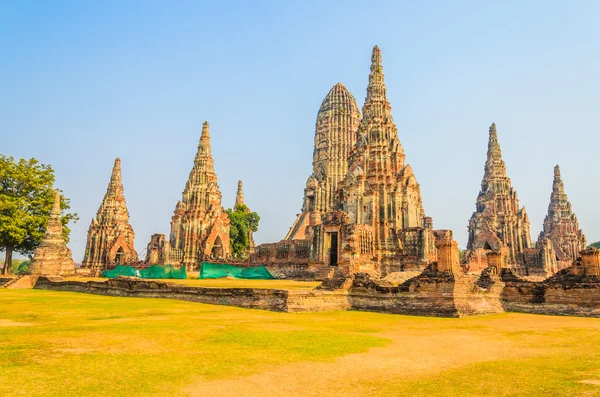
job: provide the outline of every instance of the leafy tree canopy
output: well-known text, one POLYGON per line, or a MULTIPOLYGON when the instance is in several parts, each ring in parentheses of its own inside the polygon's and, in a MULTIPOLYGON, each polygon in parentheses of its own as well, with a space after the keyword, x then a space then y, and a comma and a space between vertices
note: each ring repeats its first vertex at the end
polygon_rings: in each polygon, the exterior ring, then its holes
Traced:
MULTIPOLYGON (((6 251, 6 258, 5 263, 11 263, 13 251, 31 256, 44 235, 55 196, 53 185, 55 180, 54 171, 50 165, 42 164, 33 158, 28 160, 22 159, 16 161, 11 157, 0 155, 0 251, 6 251)), ((63 230, 64 239, 67 243, 70 230, 67 226, 69 222, 78 220, 77 214, 64 212, 70 208, 68 199, 61 195, 61 202, 63 230)), ((11 270, 11 266, 4 266, 5 275, 11 270)))
POLYGON ((257 232, 260 218, 256 212, 251 212, 245 204, 237 204, 234 209, 227 209, 226 212, 230 219, 230 240, 233 256, 240 258, 244 257, 250 244, 250 232, 257 232))
POLYGON ((593 243, 589 246, 599 249, 600 249, 600 241, 593 243))

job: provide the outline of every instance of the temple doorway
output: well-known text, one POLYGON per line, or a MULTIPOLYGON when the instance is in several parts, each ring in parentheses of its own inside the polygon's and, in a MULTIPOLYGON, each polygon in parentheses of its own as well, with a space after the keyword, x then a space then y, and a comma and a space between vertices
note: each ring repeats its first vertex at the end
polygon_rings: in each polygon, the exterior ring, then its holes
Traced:
POLYGON ((218 235, 213 245, 211 252, 212 257, 217 258, 222 258, 223 256, 223 249, 222 245, 223 245, 222 241, 218 235))
POLYGON ((332 233, 328 233, 330 242, 329 257, 329 266, 337 266, 338 264, 338 232, 330 232, 332 233))
POLYGON ((123 248, 124 247, 119 247, 119 248, 116 253, 115 258, 115 263, 118 264, 123 264, 125 259, 125 254, 123 248))

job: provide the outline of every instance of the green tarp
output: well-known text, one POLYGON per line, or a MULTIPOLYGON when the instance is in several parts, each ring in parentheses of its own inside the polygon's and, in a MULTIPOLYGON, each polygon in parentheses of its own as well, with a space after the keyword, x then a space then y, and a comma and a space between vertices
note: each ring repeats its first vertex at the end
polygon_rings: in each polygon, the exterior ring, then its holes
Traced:
POLYGON ((114 278, 122 276, 126 276, 133 277, 137 276, 137 270, 130 266, 126 266, 118 265, 117 267, 111 270, 105 270, 102 274, 101 276, 107 278, 114 278))
POLYGON ((234 265, 222 264, 212 264, 214 263, 203 262, 201 268, 200 279, 211 279, 227 277, 231 277, 241 279, 275 279, 264 266, 250 267, 251 268, 239 267, 234 265))
POLYGON ((158 265, 153 265, 149 267, 139 271, 139 277, 149 279, 183 279, 187 278, 185 266, 182 266, 179 270, 171 265, 160 266, 158 265))
POLYGON ((171 265, 159 266, 161 265, 153 265, 147 268, 138 271, 134 268, 130 266, 126 266, 118 265, 115 269, 107 270, 102 273, 102 277, 109 278, 115 278, 121 276, 138 277, 146 279, 183 279, 187 278, 186 270, 184 266, 178 269, 171 265))

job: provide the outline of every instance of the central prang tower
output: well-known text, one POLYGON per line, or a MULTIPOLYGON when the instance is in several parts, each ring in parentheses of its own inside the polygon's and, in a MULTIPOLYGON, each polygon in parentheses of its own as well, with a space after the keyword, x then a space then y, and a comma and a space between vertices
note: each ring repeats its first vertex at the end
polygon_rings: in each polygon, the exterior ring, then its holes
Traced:
POLYGON ((354 242, 366 268, 371 266, 383 274, 415 266, 419 267, 434 259, 435 249, 431 218, 425 216, 419 185, 410 166, 405 164, 405 155, 391 113, 391 106, 387 98, 383 72, 381 50, 375 45, 372 53, 368 87, 361 122, 357 132, 356 144, 349 161, 349 170, 344 182, 341 194, 341 207, 348 217, 349 224, 354 226, 347 229, 349 241, 354 242))
POLYGON ((333 87, 321 105, 317 119, 314 144, 313 171, 306 184, 302 210, 284 240, 274 244, 263 244, 257 248, 255 258, 258 263, 270 264, 305 263, 310 266, 316 265, 321 270, 342 274, 365 272, 377 277, 400 271, 421 269, 437 259, 436 236, 433 231, 431 218, 425 216, 419 186, 410 166, 405 164, 405 155, 391 113, 391 106, 387 98, 383 72, 381 50, 376 45, 372 52, 367 93, 361 116, 353 96, 339 83, 333 87))

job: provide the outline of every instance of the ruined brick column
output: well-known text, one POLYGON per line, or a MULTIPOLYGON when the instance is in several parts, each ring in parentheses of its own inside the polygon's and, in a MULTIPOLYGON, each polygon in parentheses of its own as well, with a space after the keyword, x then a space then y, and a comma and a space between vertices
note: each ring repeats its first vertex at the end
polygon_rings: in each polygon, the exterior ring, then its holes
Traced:
POLYGON ((585 275, 588 276, 600 276, 600 251, 595 248, 590 248, 580 252, 581 257, 585 275))
POLYGON ((34 254, 30 267, 30 273, 34 275, 63 276, 73 275, 75 272, 75 268, 71 250, 66 245, 63 235, 63 226, 61 221, 60 192, 56 189, 54 202, 46 230, 41 242, 35 250, 34 254))
MULTIPOLYGON (((250 214, 251 210, 245 203, 244 195, 243 190, 243 184, 242 180, 239 180, 238 183, 236 195, 235 207, 242 205, 246 206, 246 212, 250 214)), ((253 232, 250 228, 248 231, 248 239, 249 243, 247 249, 246 247, 245 253, 246 257, 250 256, 254 251, 255 246, 255 242, 253 236, 253 232)))
POLYGON ((243 184, 242 180, 240 180, 239 179, 237 188, 236 197, 235 206, 241 205, 245 205, 244 201, 243 184))
POLYGON ((460 255, 457 242, 452 237, 452 232, 448 230, 435 230, 436 237, 437 261, 437 268, 439 272, 452 272, 453 274, 460 269, 460 255))

